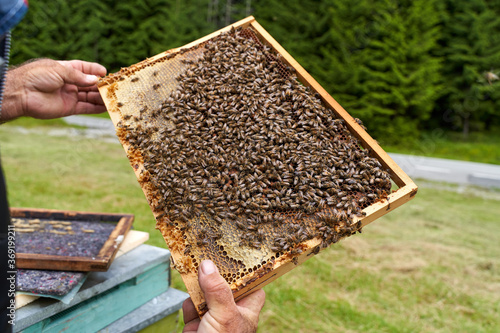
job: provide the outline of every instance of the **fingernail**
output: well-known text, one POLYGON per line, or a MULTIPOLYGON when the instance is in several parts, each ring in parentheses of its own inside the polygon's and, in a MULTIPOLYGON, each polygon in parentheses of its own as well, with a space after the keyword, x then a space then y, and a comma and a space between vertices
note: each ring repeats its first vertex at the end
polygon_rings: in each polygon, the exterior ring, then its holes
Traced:
POLYGON ((202 272, 206 275, 209 275, 215 272, 216 271, 216 267, 211 260, 205 260, 201 262, 201 268, 202 272))
POLYGON ((97 76, 93 75, 86 75, 86 81, 90 83, 94 83, 98 81, 99 78, 97 76))

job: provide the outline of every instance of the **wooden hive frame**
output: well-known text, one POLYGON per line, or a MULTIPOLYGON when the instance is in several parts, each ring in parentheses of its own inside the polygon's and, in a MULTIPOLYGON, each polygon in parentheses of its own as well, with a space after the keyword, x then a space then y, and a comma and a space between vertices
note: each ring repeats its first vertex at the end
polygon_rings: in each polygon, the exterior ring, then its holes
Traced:
POLYGON ((51 270, 74 271, 107 271, 119 250, 122 241, 129 231, 132 226, 134 219, 134 215, 126 214, 95 213, 91 212, 68 211, 45 209, 21 208, 11 208, 10 213, 12 218, 41 219, 46 219, 54 221, 72 221, 76 223, 79 221, 92 222, 111 222, 117 224, 96 256, 67 256, 16 252, 16 267, 22 269, 38 269, 51 270))
MULTIPOLYGON (((339 119, 343 119, 350 132, 358 139, 363 147, 371 150, 372 156, 377 158, 384 168, 388 170, 394 183, 398 186, 397 190, 387 196, 387 200, 378 201, 364 209, 366 216, 357 219, 353 222, 361 221, 362 227, 412 199, 417 192, 417 186, 362 127, 321 86, 252 16, 244 19, 179 48, 169 50, 146 60, 120 72, 109 76, 100 81, 99 90, 103 98, 113 123, 117 126, 122 119, 113 92, 117 87, 120 75, 127 75, 167 57, 172 54, 201 44, 233 28, 251 28, 260 41, 270 47, 275 53, 280 55, 284 63, 294 69, 298 80, 314 92, 318 93, 324 105, 331 109, 339 119)), ((240 279, 237 284, 231 285, 235 300, 239 300, 248 294, 268 284, 303 262, 318 252, 321 239, 315 238, 303 242, 305 250, 296 258, 295 263, 288 256, 281 256, 268 265, 240 279)), ((200 315, 205 311, 204 298, 199 286, 196 272, 192 271, 185 274, 181 274, 188 291, 200 315)), ((129 158, 138 179, 141 179, 141 166, 136 159, 129 158)), ((184 254, 176 248, 170 248, 174 262, 182 260, 184 254)), ((121 140, 125 150, 129 147, 128 143, 121 140)), ((148 190, 143 186, 144 194, 148 197, 148 190)))

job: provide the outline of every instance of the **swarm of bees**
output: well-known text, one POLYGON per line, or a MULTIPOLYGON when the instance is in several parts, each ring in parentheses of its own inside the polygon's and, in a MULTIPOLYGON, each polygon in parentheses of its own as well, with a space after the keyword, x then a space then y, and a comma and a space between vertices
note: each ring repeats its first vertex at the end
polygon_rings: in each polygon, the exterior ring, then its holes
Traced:
MULTIPOLYGON (((353 222, 353 217, 362 217, 364 208, 386 197, 391 188, 390 175, 370 153, 369 149, 363 149, 341 119, 324 106, 319 96, 297 81, 292 69, 287 67, 273 51, 255 39, 249 29, 224 33, 201 45, 202 57, 183 61, 187 68, 177 79, 177 89, 155 110, 142 109, 138 118, 123 114, 121 126, 125 131, 122 137, 130 146, 129 153, 139 151, 143 159, 144 177, 153 187, 150 202, 159 222, 173 226, 185 234, 184 255, 189 256, 195 248, 205 248, 209 258, 218 261, 209 253, 216 252, 244 272, 250 272, 264 265, 266 260, 252 269, 229 254, 224 239, 230 237, 242 250, 258 250, 276 257, 287 254, 293 258, 302 252, 301 242, 318 237, 322 239, 322 248, 358 231, 362 224, 353 222)), ((227 271, 224 276, 228 282, 234 282, 238 275, 227 271)), ((152 84, 151 90, 155 91, 161 86, 161 82, 152 84)), ((184 48, 177 56, 190 52, 184 48)), ((139 82, 135 76, 131 81, 139 82)))

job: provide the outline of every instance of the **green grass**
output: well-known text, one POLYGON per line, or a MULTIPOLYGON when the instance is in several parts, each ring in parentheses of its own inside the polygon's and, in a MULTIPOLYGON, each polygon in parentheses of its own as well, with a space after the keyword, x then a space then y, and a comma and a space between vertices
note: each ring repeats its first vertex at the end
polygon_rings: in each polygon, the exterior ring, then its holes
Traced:
POLYGON ((21 117, 11 121, 6 125, 4 126, 19 126, 27 128, 42 127, 62 127, 69 126, 60 118, 56 119, 44 120, 31 118, 27 117, 21 117))
MULTIPOLYGON (((500 222, 500 202, 485 198, 472 191, 462 193, 425 187, 420 189, 415 199, 364 228, 363 233, 349 238, 320 253, 275 282, 265 287, 267 294, 266 304, 261 315, 259 332, 496 332, 500 326, 500 222)), ((7 178, 10 202, 13 207, 30 207, 105 212, 135 213, 134 229, 150 232, 149 244, 164 247, 164 242, 159 232, 154 229, 155 221, 121 146, 90 139, 51 137, 37 131, 32 133, 20 133, 14 126, 4 125, 0 128, 0 143, 3 167, 7 178)), ((178 273, 173 271, 173 287, 185 290, 178 273)), ((498 197, 498 192, 491 192, 493 197, 498 197)))
MULTIPOLYGON (((43 120, 45 119, 36 119, 28 117, 21 117, 7 123, 8 126, 19 126, 28 128, 43 127, 70 127, 83 128, 83 127, 72 125, 68 125, 62 118, 43 120)), ((91 117, 95 117, 105 119, 110 119, 109 114, 106 112, 98 114, 93 114, 85 115, 91 117)))
POLYGON ((106 112, 98 114, 90 114, 87 116, 97 117, 99 118, 110 119, 109 114, 106 112))
POLYGON ((468 139, 464 140, 461 133, 451 132, 446 132, 439 130, 424 133, 421 138, 415 140, 410 142, 405 141, 405 145, 397 144, 389 144, 381 142, 382 147, 389 152, 452 159, 494 164, 500 164, 500 130, 496 129, 489 132, 475 132, 471 133, 468 139))

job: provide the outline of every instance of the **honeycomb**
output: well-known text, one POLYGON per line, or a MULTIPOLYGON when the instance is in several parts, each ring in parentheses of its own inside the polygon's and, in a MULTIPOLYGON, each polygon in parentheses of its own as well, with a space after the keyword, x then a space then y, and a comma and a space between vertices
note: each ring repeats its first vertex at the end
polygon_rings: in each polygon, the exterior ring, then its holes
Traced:
MULTIPOLYGON (((274 269, 276 263, 291 262, 298 265, 298 258, 306 251, 316 254, 322 249, 361 230, 365 208, 386 198, 391 189, 390 175, 349 130, 342 119, 338 119, 315 92, 298 81, 292 68, 286 65, 278 54, 260 40, 255 31, 249 28, 232 29, 191 47, 174 50, 124 69, 101 80, 99 87, 125 150, 157 221, 157 226, 173 254, 173 265, 183 277, 195 275, 200 262, 206 258, 213 261, 235 293, 274 269)), ((205 304, 195 302, 201 314, 205 304)))

